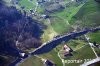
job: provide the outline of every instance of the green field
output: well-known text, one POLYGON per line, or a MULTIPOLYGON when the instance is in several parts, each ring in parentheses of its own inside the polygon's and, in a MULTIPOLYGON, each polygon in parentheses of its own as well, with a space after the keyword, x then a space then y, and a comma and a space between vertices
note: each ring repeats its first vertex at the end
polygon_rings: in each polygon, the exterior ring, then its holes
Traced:
POLYGON ((58 66, 62 66, 62 63, 60 59, 57 55, 57 52, 54 50, 51 51, 45 54, 39 55, 42 57, 48 59, 52 61, 58 66))
MULTIPOLYGON (((91 41, 93 44, 94 41, 98 44, 100 45, 100 31, 93 33, 89 33, 88 35, 90 39, 90 43, 91 41)), ((94 48, 98 55, 100 56, 100 49, 96 47, 94 48)))
POLYGON ((89 0, 86 4, 85 3, 77 13, 75 16, 73 16, 72 20, 71 18, 71 23, 73 23, 73 25, 76 25, 80 27, 80 28, 91 27, 95 27, 100 25, 100 18, 99 20, 100 16, 99 14, 100 12, 100 4, 96 2, 93 0, 89 0))
POLYGON ((74 50, 76 50, 83 46, 84 45, 86 45, 86 42, 82 40, 78 40, 80 39, 76 40, 72 40, 68 42, 67 42, 70 47, 74 50))
POLYGON ((90 40, 93 44, 94 41, 99 44, 100 44, 100 31, 92 33, 90 33, 88 35, 90 38, 90 40))
POLYGON ((59 12, 55 12, 49 15, 54 16, 58 16, 64 19, 67 19, 69 22, 71 19, 79 10, 84 4, 80 4, 79 6, 76 4, 72 5, 71 3, 67 6, 66 6, 64 10, 59 12))
POLYGON ((53 17, 55 18, 51 18, 51 25, 56 32, 60 34, 62 34, 72 31, 74 29, 68 24, 67 20, 65 20, 59 17, 53 17))
POLYGON ((68 63, 70 64, 66 63, 66 66, 80 66, 80 64, 84 63, 84 59, 92 59, 96 58, 96 57, 89 45, 85 46, 87 47, 83 47, 83 48, 72 53, 74 56, 70 57, 71 58, 66 58, 66 60, 80 60, 78 59, 82 60, 82 63, 68 63))
MULTIPOLYGON (((73 28, 70 26, 72 26, 69 21, 71 20, 71 19, 79 10, 84 4, 80 4, 80 5, 75 2, 71 2, 68 0, 64 0, 64 2, 59 3, 66 8, 65 9, 61 11, 59 11, 52 13, 48 14, 51 16, 51 23, 50 27, 51 25, 55 32, 57 32, 59 34, 64 34, 68 32, 73 31, 73 28)), ((28 11, 31 9, 33 9, 34 10, 36 6, 36 0, 34 0, 31 2, 28 0, 22 0, 19 2, 19 6, 25 6, 25 10, 28 11)), ((37 13, 44 13, 44 8, 39 5, 37 9, 37 13)), ((48 24, 47 26, 49 26, 48 24)))
MULTIPOLYGON (((37 4, 37 0, 29 1, 31 0, 23 0, 19 1, 19 2, 18 6, 22 7, 23 5, 25 7, 25 11, 27 11, 27 12, 31 10, 29 9, 34 10, 35 10, 35 8, 37 4)), ((37 9, 37 13, 43 13, 43 10, 40 6, 40 4, 37 9)))
POLYGON ((27 59, 18 66, 44 66, 42 61, 38 58, 34 56, 31 57, 27 59))
POLYGON ((72 52, 73 56, 71 57, 66 57, 65 60, 82 60, 82 62, 80 63, 66 63, 66 66, 80 66, 80 64, 84 63, 84 59, 92 59, 96 58, 95 54, 94 54, 92 49, 90 49, 92 48, 88 45, 89 44, 81 40, 76 41, 76 40, 72 41, 67 44, 73 49, 77 51, 74 51, 72 52), (79 47, 82 47, 84 45, 86 44, 87 45, 82 48, 79 47), (80 48, 81 49, 79 49, 79 48, 80 48), (78 50, 77 50, 77 49, 78 49, 78 50))
POLYGON ((24 6, 26 10, 34 9, 36 5, 36 0, 33 0, 33 2, 31 2, 28 0, 22 0, 19 2, 19 6, 24 6))
MULTIPOLYGON (((63 10, 51 13, 50 12, 50 16, 54 17, 52 18, 51 19, 51 24, 54 30, 59 34, 63 34, 73 31, 73 29, 71 23, 69 22, 71 19, 79 10, 84 4, 80 4, 79 6, 76 2, 68 2, 70 3, 66 3, 65 9, 63 10), (67 5, 68 5, 68 6, 67 7, 67 5)), ((67 2, 67 1, 66 0, 66 2, 67 2)))

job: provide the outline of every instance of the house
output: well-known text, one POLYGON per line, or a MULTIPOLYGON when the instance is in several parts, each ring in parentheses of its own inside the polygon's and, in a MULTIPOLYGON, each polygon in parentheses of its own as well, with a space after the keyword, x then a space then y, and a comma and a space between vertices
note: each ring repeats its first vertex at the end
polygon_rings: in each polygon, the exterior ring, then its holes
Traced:
POLYGON ((94 47, 100 48, 100 45, 98 44, 94 41, 93 44, 94 47))
POLYGON ((56 66, 52 61, 48 60, 47 59, 45 63, 46 65, 47 66, 56 66))
POLYGON ((72 52, 73 51, 68 45, 64 45, 63 49, 67 51, 65 52, 72 52))
POLYGON ((25 53, 20 53, 21 57, 24 57, 25 55, 25 53))
POLYGON ((44 63, 45 66, 57 66, 53 63, 55 62, 50 61, 52 60, 45 59, 41 59, 44 63))
POLYGON ((44 14, 40 16, 45 19, 49 18, 49 16, 44 14))
POLYGON ((72 56, 72 53, 70 52, 74 51, 69 47, 70 46, 64 45, 63 50, 65 50, 64 55, 65 57, 72 56))

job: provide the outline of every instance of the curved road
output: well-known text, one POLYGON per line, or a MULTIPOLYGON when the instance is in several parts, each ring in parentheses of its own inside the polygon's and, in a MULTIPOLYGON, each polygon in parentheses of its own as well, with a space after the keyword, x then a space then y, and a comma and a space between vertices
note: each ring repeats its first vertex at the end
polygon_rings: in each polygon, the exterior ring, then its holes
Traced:
POLYGON ((58 45, 62 43, 61 42, 65 41, 66 42, 77 37, 85 34, 89 32, 92 32, 100 30, 100 28, 95 28, 93 29, 83 30, 83 31, 72 33, 68 35, 64 35, 57 38, 54 38, 54 39, 47 42, 42 45, 38 48, 31 52, 29 53, 32 55, 36 55, 46 53, 50 51, 58 45))
POLYGON ((29 54, 24 56, 24 57, 18 59, 9 65, 10 66, 16 66, 20 63, 22 62, 29 57, 33 55, 37 55, 49 52, 50 51, 58 45, 62 43, 61 42, 65 41, 66 42, 77 37, 85 34, 89 32, 93 32, 98 31, 100 30, 100 27, 97 27, 97 28, 85 30, 78 32, 72 33, 68 35, 64 35, 57 38, 55 38, 43 44, 38 48, 31 52, 29 52, 29 54))

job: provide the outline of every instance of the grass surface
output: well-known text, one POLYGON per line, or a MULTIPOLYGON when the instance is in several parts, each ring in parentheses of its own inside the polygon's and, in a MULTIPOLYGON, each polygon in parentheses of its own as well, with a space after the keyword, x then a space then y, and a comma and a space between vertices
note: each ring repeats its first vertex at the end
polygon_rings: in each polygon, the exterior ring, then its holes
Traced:
MULTIPOLYGON (((93 44, 94 41, 98 44, 100 45, 100 31, 93 33, 89 33, 88 35, 90 39, 90 43, 91 41, 93 44)), ((100 58, 100 49, 96 47, 94 48, 100 58)))
POLYGON ((100 44, 100 31, 92 33, 90 33, 88 35, 90 38, 90 40, 93 44, 94 40, 97 44, 100 44))
POLYGON ((27 11, 31 9, 34 9, 36 5, 36 0, 34 0, 31 2, 28 0, 21 0, 20 2, 19 0, 19 5, 22 6, 24 6, 27 11))
POLYGON ((62 19, 58 17, 55 17, 51 19, 51 25, 52 27, 57 33, 62 34, 66 33, 72 30, 71 26, 67 23, 67 20, 62 19))
POLYGON ((71 18, 71 23, 73 23, 73 25, 76 25, 80 27, 80 28, 91 27, 95 27, 100 25, 100 18, 99 20, 100 16, 99 14, 100 12, 100 4, 96 2, 93 0, 89 0, 86 4, 82 6, 80 10, 79 10, 75 16, 73 16, 72 20, 71 18))
POLYGON ((72 40, 66 43, 68 46, 71 47, 73 50, 76 50, 71 53, 74 55, 72 57, 65 57, 64 59, 65 59, 66 66, 80 66, 80 64, 83 64, 85 62, 85 59, 93 59, 96 58, 95 54, 93 53, 93 50, 91 48, 88 43, 86 43, 85 41, 82 40, 72 40), (79 63, 76 63, 74 62, 74 63, 66 63, 66 61, 68 61, 68 60, 82 60, 82 62, 79 63), (84 46, 83 48, 80 48, 80 47, 84 46), (85 46, 84 46, 85 45, 85 46), (80 49, 79 48, 80 48, 80 49))
POLYGON ((62 62, 61 61, 57 55, 57 52, 54 50, 53 50, 48 53, 40 55, 41 57, 46 58, 52 61, 58 66, 62 66, 62 62))
POLYGON ((88 45, 84 47, 83 48, 72 53, 74 55, 71 57, 65 59, 68 60, 82 60, 82 62, 80 63, 68 63, 70 64, 66 63, 66 66, 81 66, 79 65, 85 62, 85 59, 92 59, 96 58, 96 57, 89 45, 88 45))
POLYGON ((73 50, 77 50, 78 49, 84 45, 86 45, 86 43, 82 40, 72 40, 68 42, 68 44, 73 50))
POLYGON ((31 57, 27 59, 18 66, 44 66, 41 60, 37 58, 34 56, 31 57))
POLYGON ((62 19, 67 19, 69 22, 71 19, 79 10, 84 4, 80 4, 79 7, 75 2, 74 6, 73 4, 68 4, 70 5, 66 6, 64 10, 59 12, 55 12, 49 15, 54 16, 58 16, 64 18, 62 19))

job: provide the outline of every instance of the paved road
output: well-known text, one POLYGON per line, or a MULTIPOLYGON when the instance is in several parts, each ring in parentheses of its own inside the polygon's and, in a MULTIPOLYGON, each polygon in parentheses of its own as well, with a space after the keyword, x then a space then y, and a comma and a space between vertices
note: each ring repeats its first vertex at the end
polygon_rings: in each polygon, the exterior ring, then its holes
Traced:
POLYGON ((18 59, 14 62, 9 65, 10 66, 15 66, 19 64, 21 62, 22 62, 29 57, 33 55, 37 55, 49 52, 50 51, 56 47, 58 45, 62 43, 60 42, 66 41, 66 42, 74 38, 85 34, 89 32, 92 32, 100 30, 100 27, 97 28, 85 30, 79 32, 71 33, 68 35, 64 35, 57 38, 51 40, 43 44, 38 48, 31 52, 29 52, 29 54, 24 56, 23 59, 21 58, 18 59))
POLYGON ((91 39, 89 37, 85 35, 86 40, 87 38, 88 43, 93 51, 96 57, 98 58, 98 56, 94 48, 93 47, 93 43, 90 43, 89 39, 91 39))
POLYGON ((43 45, 31 52, 30 51, 31 55, 36 55, 46 53, 50 51, 58 45, 62 43, 61 42, 65 41, 66 42, 72 39, 85 34, 89 32, 93 32, 99 30, 100 30, 100 28, 93 28, 95 29, 91 29, 80 31, 81 32, 72 33, 68 35, 64 35, 57 38, 51 40, 43 44, 43 45))

